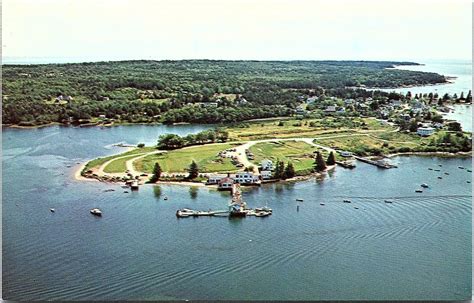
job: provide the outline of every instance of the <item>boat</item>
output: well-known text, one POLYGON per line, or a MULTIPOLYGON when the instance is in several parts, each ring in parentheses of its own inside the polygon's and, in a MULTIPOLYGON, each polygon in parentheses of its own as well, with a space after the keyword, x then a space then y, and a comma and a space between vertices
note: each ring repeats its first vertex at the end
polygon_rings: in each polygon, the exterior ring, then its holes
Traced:
POLYGON ((342 201, 345 203, 351 203, 351 200, 348 200, 346 199, 342 201))
POLYGON ((426 188, 430 187, 425 183, 424 183, 420 185, 422 186, 420 187, 426 188))
POLYGON ((467 170, 467 172, 472 172, 472 170, 467 170))
POLYGON ((100 209, 98 208, 94 208, 90 210, 90 213, 96 216, 102 216, 102 213, 100 209))
POLYGON ((267 206, 262 207, 256 208, 255 207, 255 211, 258 212, 267 212, 272 213, 272 209, 267 206))
POLYGON ((166 196, 165 195, 164 200, 168 200, 168 197, 166 196))
POLYGON ((466 169, 464 167, 460 166, 457 168, 462 169, 466 169))
MULTIPOLYGON (((245 217, 247 214, 247 212, 242 210, 237 210, 235 209, 229 212, 229 217, 245 217)), ((257 214, 258 213, 254 214, 257 215, 257 214)))
POLYGON ((432 168, 428 168, 428 170, 434 170, 432 168))
POLYGON ((272 214, 269 212, 262 211, 260 212, 256 212, 255 215, 257 217, 266 217, 272 214))
POLYGON ((467 181, 467 183, 471 183, 471 181, 467 181))
POLYGON ((393 203, 393 201, 391 200, 384 200, 385 203, 393 203))
POLYGON ((438 176, 438 179, 442 179, 442 177, 440 176, 438 176))
POLYGON ((450 174, 446 172, 443 174, 448 175, 450 174))
POLYGON ((439 172, 440 170, 439 169, 435 169, 434 171, 439 172))
POLYGON ((137 182, 136 180, 132 182, 130 186, 132 191, 134 190, 138 190, 139 189, 139 185, 138 180, 137 182))
POLYGON ((192 216, 198 213, 197 212, 191 209, 185 208, 182 209, 178 209, 176 213, 176 216, 179 217, 187 217, 192 216))
POLYGON ((54 208, 50 208, 50 212, 53 212, 54 214, 55 210, 54 208))
POLYGON ((421 193, 424 191, 420 189, 416 189, 415 192, 417 193, 421 193))
POLYGON ((324 203, 320 203, 321 206, 324 206, 326 204, 324 203))
POLYGON ((440 164, 437 166, 442 167, 442 165, 440 164))
POLYGON ((301 202, 305 201, 302 199, 296 199, 296 201, 301 202))
POLYGON ((354 209, 360 209, 358 207, 354 207, 354 209))

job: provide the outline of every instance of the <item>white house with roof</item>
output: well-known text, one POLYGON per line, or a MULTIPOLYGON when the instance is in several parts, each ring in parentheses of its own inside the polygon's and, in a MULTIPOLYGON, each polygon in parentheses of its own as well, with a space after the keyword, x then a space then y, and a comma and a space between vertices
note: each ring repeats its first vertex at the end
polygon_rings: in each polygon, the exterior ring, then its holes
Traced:
POLYGON ((218 190, 232 190, 232 187, 234 183, 234 180, 232 178, 228 177, 223 177, 218 183, 218 190))
POLYGON ((261 166, 262 170, 266 170, 270 171, 273 170, 273 163, 272 161, 268 159, 263 159, 265 160, 262 160, 260 164, 261 164, 261 166))
POLYGON ((272 172, 269 170, 262 170, 260 173, 262 180, 268 180, 272 178, 272 172))
POLYGON ((219 182, 220 181, 228 176, 227 174, 213 174, 208 176, 207 184, 218 184, 219 182))
POLYGON ((330 105, 332 106, 327 106, 325 110, 323 111, 327 114, 332 114, 336 112, 336 105, 330 105))
POLYGON ((256 175, 251 172, 240 172, 230 176, 236 182, 240 184, 256 184, 260 183, 260 179, 258 175, 256 175))
POLYGON ((419 127, 417 130, 417 134, 421 136, 428 136, 432 135, 435 131, 435 128, 431 127, 419 127))

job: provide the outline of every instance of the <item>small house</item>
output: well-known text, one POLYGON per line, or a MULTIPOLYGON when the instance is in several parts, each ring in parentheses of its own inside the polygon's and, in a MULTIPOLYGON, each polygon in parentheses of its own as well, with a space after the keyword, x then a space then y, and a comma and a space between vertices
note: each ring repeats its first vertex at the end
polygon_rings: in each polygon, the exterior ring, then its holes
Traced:
POLYGON ((272 172, 269 170, 262 170, 260 173, 262 180, 268 180, 272 178, 272 172))
POLYGON ((435 128, 431 127, 419 127, 417 130, 417 134, 421 136, 428 136, 432 135, 435 131, 435 128))
POLYGON ((232 187, 234 183, 234 181, 232 178, 228 177, 225 177, 218 181, 218 190, 232 190, 232 187))
POLYGON ((227 174, 213 174, 209 176, 207 182, 205 183, 209 185, 212 184, 217 184, 223 179, 227 177, 227 174))
POLYGON ((261 167, 264 172, 265 170, 269 171, 273 170, 273 163, 272 161, 268 159, 265 159, 261 161, 261 167))
POLYGON ((347 151, 339 151, 339 154, 343 157, 352 157, 352 153, 347 151))

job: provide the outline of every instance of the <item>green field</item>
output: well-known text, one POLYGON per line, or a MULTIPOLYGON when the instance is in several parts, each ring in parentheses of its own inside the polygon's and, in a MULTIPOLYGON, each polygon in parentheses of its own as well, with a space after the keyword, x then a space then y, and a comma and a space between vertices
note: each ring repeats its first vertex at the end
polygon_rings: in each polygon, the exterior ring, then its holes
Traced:
MULTIPOLYGON (((265 142, 256 144, 249 148, 256 158, 252 162, 258 164, 264 159, 269 159, 273 161, 274 165, 279 160, 285 162, 285 166, 288 162, 292 162, 297 172, 299 172, 312 169, 314 162, 314 152, 319 149, 304 142, 290 141, 283 141, 281 142, 265 142)), ((324 156, 328 153, 323 152, 324 156)))
POLYGON ((231 163, 230 159, 224 159, 217 156, 219 152, 234 146, 234 145, 227 143, 222 144, 214 144, 195 146, 177 150, 173 150, 166 153, 150 155, 134 162, 134 166, 138 171, 142 171, 147 173, 151 173, 155 162, 158 162, 164 172, 186 172, 193 159, 198 165, 200 172, 230 172, 237 171, 237 168, 231 163))
POLYGON ((93 168, 96 168, 108 161, 118 157, 130 155, 135 155, 143 153, 151 152, 157 149, 154 147, 145 147, 143 148, 136 148, 134 149, 121 154, 109 156, 107 157, 99 158, 89 161, 84 168, 83 171, 85 171, 89 170, 93 168))
POLYGON ((117 159, 111 162, 104 168, 104 172, 107 173, 122 173, 126 171, 126 166, 125 162, 133 158, 139 156, 136 154, 117 159))
POLYGON ((305 119, 301 120, 293 119, 286 119, 267 121, 245 123, 239 126, 233 126, 228 128, 230 140, 241 141, 256 140, 278 138, 285 138, 304 137, 308 138, 333 135, 348 134, 356 132, 379 131, 381 132, 394 130, 393 126, 385 125, 381 125, 376 119, 358 118, 346 118, 342 119, 328 117, 321 119, 305 119))

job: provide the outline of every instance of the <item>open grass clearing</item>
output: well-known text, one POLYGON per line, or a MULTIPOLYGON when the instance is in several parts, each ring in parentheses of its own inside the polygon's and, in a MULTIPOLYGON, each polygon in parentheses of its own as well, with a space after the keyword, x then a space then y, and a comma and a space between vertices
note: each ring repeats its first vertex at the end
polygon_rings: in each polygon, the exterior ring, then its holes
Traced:
POLYGON ((222 158, 218 156, 219 152, 235 146, 234 144, 226 143, 221 144, 212 144, 196 146, 170 151, 166 153, 149 155, 134 162, 134 166, 136 170, 151 173, 154 165, 157 161, 164 172, 186 172, 193 159, 197 164, 201 173, 208 172, 233 172, 238 170, 231 162, 230 158, 222 158))

